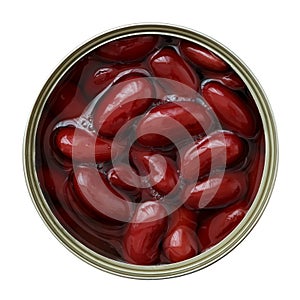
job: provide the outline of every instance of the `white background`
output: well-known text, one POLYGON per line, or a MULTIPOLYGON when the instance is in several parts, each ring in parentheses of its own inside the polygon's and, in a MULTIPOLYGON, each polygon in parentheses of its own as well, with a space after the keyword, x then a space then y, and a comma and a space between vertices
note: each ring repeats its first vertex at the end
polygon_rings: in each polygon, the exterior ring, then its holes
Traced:
POLYGON ((1 145, 0 149, 1 199, 1 245, 0 266, 1 278, 0 299, 162 299, 251 299, 299 299, 299 271, 300 265, 299 228, 300 201, 299 192, 299 112, 300 48, 299 38, 300 18, 296 0, 274 1, 188 1, 135 1, 131 0, 121 1, 3 1, 0 8, 1 52, 0 74, 1 78, 1 145), (272 106, 277 123, 280 142, 280 162, 277 182, 269 204, 260 221, 247 238, 232 252, 214 265, 193 274, 174 279, 153 281, 140 281, 109 275, 92 267, 78 259, 63 247, 48 230, 36 212, 26 189, 22 167, 22 142, 26 123, 37 95, 48 77, 63 58, 86 40, 102 32, 118 26, 139 22, 164 22, 185 26, 204 33, 216 39, 234 51, 250 68, 262 84, 272 106))

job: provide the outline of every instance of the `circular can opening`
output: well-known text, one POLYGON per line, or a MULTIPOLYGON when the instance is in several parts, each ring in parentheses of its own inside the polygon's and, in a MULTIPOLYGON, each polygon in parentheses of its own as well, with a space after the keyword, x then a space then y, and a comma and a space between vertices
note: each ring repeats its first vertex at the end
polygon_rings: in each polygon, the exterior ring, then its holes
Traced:
POLYGON ((259 84, 245 64, 224 46, 200 33, 175 26, 155 24, 146 24, 125 27, 107 32, 86 43, 68 56, 54 72, 44 86, 33 108, 24 140, 24 164, 26 179, 33 201, 46 224, 54 234, 68 249, 90 264, 108 272, 123 276, 137 278, 164 278, 178 276, 198 270, 216 261, 233 249, 250 231, 259 219, 268 201, 275 179, 278 159, 276 130, 269 104, 259 84))

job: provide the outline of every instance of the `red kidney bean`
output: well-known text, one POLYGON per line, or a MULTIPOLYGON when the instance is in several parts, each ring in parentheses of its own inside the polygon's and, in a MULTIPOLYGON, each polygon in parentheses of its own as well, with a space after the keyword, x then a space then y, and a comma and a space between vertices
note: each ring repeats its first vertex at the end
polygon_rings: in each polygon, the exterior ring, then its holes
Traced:
POLYGON ((149 80, 146 78, 135 76, 133 76, 128 79, 113 86, 105 93, 94 111, 94 124, 101 134, 105 136, 113 137, 123 125, 125 125, 128 121, 146 111, 153 101, 154 93, 153 88, 149 80))
POLYGON ((207 72, 203 72, 203 74, 205 77, 205 81, 208 80, 216 81, 221 83, 227 87, 231 89, 241 89, 245 87, 245 85, 241 78, 234 72, 220 73, 205 71, 207 72))
POLYGON ((238 94, 221 84, 217 82, 209 82, 202 87, 202 92, 203 96, 207 103, 211 106, 222 125, 226 126, 226 129, 234 131, 246 137, 251 137, 255 134, 256 130, 256 126, 254 118, 251 112, 246 103, 238 94))
POLYGON ((131 159, 134 164, 139 171, 142 176, 149 175, 149 184, 158 192, 163 195, 170 193, 175 187, 177 183, 179 178, 176 165, 174 161, 168 157, 164 157, 160 154, 150 151, 140 151, 135 148, 133 148, 130 153, 131 159))
POLYGON ((129 198, 116 192, 109 184, 104 176, 98 172, 96 168, 85 166, 79 166, 74 171, 73 182, 76 194, 81 197, 81 201, 89 208, 94 212, 100 216, 106 218, 110 220, 115 220, 125 222, 129 220, 131 216, 131 212, 132 208, 129 198))
POLYGON ((159 247, 167 227, 167 213, 164 207, 158 202, 152 201, 148 201, 139 205, 131 221, 128 225, 125 235, 124 234, 123 247, 124 259, 130 263, 142 265, 148 265, 156 263, 159 259, 160 251, 159 247))
POLYGON ((208 69, 208 70, 221 72, 226 71, 229 67, 227 63, 216 55, 207 49, 197 44, 186 41, 182 41, 180 45, 180 49, 182 54, 186 57, 192 62, 201 68, 208 69))
POLYGON ((121 64, 103 65, 103 63, 96 62, 92 60, 86 67, 84 72, 82 82, 83 80, 83 90, 90 99, 91 100, 106 88, 120 73, 125 71, 129 73, 137 73, 133 70, 137 69, 141 69, 141 66, 134 64, 121 64))
POLYGON ((183 102, 171 103, 171 102, 159 105, 151 109, 148 113, 143 116, 137 126, 136 130, 139 143, 145 146, 155 146, 160 147, 165 146, 171 143, 171 139, 176 142, 185 138, 186 129, 191 136, 202 134, 212 126, 213 122, 207 109, 198 103, 185 101, 187 102, 183 102), (176 120, 179 123, 175 123, 176 120))
POLYGON ((96 53, 101 56, 102 59, 110 61, 118 61, 116 62, 122 61, 126 62, 127 61, 139 60, 144 57, 150 52, 154 49, 158 41, 158 36, 152 35, 140 35, 140 36, 124 38, 113 41, 106 44, 96 49, 96 53))
POLYGON ((198 239, 195 231, 197 227, 197 214, 193 211, 189 210, 182 206, 175 210, 169 217, 169 223, 168 230, 163 241, 163 252, 168 262, 177 262, 196 256, 199 250, 198 239))
MULTIPOLYGON (((155 76, 164 78, 176 81, 186 85, 194 90, 198 90, 199 84, 199 79, 193 69, 178 55, 174 49, 170 48, 164 48, 158 52, 150 59, 149 63, 153 72, 155 76)), ((174 88, 174 84, 170 82, 169 83, 172 85, 168 87, 171 92, 174 88)), ((168 81, 163 81, 163 84, 167 84, 168 81)))
POLYGON ((214 208, 218 208, 227 206, 235 202, 245 195, 247 191, 247 177, 245 173, 241 172, 225 172, 224 174, 220 175, 217 174, 199 182, 197 184, 187 188, 185 192, 184 199, 186 199, 184 204, 187 208, 192 209, 214 208))
POLYGON ((175 187, 177 184, 179 177, 177 171, 176 165, 174 161, 167 157, 162 158, 165 160, 166 164, 166 169, 164 173, 161 171, 163 171, 163 167, 161 164, 162 160, 160 159, 156 156, 151 156, 145 159, 148 160, 148 164, 150 171, 151 176, 150 177, 150 183, 154 189, 162 195, 166 195, 172 192, 175 187))
POLYGON ((51 114, 56 118, 61 120, 68 119, 76 118, 80 116, 86 108, 87 104, 82 93, 80 88, 70 81, 69 81, 59 86, 51 93, 50 98, 49 109, 51 114))
POLYGON ((91 99, 92 99, 96 96, 105 88, 112 82, 115 77, 120 71, 117 67, 113 66, 104 66, 103 68, 102 64, 96 64, 96 65, 92 63, 90 67, 85 71, 83 82, 83 89, 86 95, 91 99))
POLYGON ((63 155, 70 159, 80 161, 84 161, 95 162, 93 161, 102 162, 107 161, 111 159, 111 149, 112 141, 107 139, 98 137, 91 133, 81 129, 77 129, 73 127, 60 127, 55 135, 55 145, 63 155))
POLYGON ((217 211, 214 215, 204 220, 200 225, 198 232, 198 236, 199 238, 201 251, 203 252, 215 245, 227 236, 240 222, 244 217, 247 211, 245 207, 245 203, 239 202, 232 205, 217 211))
POLYGON ((227 131, 217 131, 199 141, 195 142, 191 146, 187 146, 183 151, 183 156, 181 160, 181 173, 186 180, 193 180, 210 172, 211 169, 215 170, 216 169, 226 167, 231 167, 236 164, 244 158, 247 151, 247 147, 244 141, 235 134, 227 131))
POLYGON ((140 185, 139 179, 139 175, 134 171, 130 165, 124 164, 119 164, 115 166, 108 172, 107 177, 110 183, 114 186, 123 190, 134 192, 138 191, 137 190, 140 185))
POLYGON ((169 262, 173 263, 185 260, 193 257, 198 254, 199 250, 199 244, 196 232, 187 227, 183 226, 178 226, 167 235, 163 242, 163 250, 165 255, 169 262))

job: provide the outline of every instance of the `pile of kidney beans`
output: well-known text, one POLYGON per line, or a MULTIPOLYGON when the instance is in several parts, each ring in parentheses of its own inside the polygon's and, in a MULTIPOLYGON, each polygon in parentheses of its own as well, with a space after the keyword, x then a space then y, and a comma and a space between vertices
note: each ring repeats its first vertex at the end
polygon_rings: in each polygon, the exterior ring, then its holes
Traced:
POLYGON ((241 221, 251 205, 259 187, 264 163, 264 135, 261 119, 256 105, 243 81, 225 61, 204 47, 172 36, 154 35, 140 35, 120 39, 101 46, 86 55, 72 66, 56 85, 45 104, 38 126, 36 138, 36 170, 42 191, 53 213, 65 230, 90 249, 109 258, 135 264, 146 265, 172 263, 187 259, 205 251, 225 238, 241 221))

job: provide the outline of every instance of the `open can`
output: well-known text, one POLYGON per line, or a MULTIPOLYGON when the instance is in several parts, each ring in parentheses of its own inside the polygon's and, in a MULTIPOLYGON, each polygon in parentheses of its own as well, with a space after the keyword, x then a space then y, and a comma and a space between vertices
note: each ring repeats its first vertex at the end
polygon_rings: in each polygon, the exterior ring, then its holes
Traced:
MULTIPOLYGON (((43 87, 35 103, 27 127, 24 142, 24 168, 27 185, 36 209, 50 230, 63 245, 80 258, 93 266, 110 273, 130 278, 149 279, 169 278, 194 272, 210 265, 228 253, 242 241, 255 225, 266 207, 275 182, 278 160, 278 149, 275 122, 267 99, 259 83, 249 69, 235 54, 213 39, 193 30, 164 24, 142 24, 123 27, 106 32, 92 39, 74 51, 57 67, 43 87), (154 183, 135 165, 135 175, 142 178, 146 183, 128 188, 131 175, 127 173, 126 186, 113 186, 118 176, 111 171, 121 161, 119 157, 125 153, 130 156, 132 147, 146 149, 167 158, 167 163, 176 164, 177 180, 171 199, 158 186, 162 177, 154 183), (213 145, 211 127, 200 126, 204 131, 199 133, 195 130, 197 124, 189 127, 188 121, 195 112, 199 108, 212 115, 214 132, 222 133, 221 144, 224 149, 222 165, 217 158, 211 159, 210 164, 216 163, 216 168, 207 175, 204 171, 207 158, 203 162, 200 154, 196 172, 192 180, 187 180, 182 171, 185 161, 178 159, 180 149, 185 149, 188 143, 203 144, 203 140, 208 139, 209 143, 197 149, 213 145), (171 131, 169 139, 154 139, 152 130, 159 123, 163 134, 167 132, 154 111, 163 112, 163 108, 174 105, 181 114, 175 121, 182 124, 190 139, 179 138, 180 130, 171 131), (196 218, 192 235, 196 240, 185 238, 181 248, 176 248, 180 234, 187 235, 182 223, 174 224, 172 217, 181 206, 196 218), (159 204, 166 213, 161 218, 162 230, 155 232, 156 220, 150 217, 148 225, 143 227, 138 219, 147 206, 153 212, 159 204), (235 135, 248 150, 243 151, 243 157, 229 164, 233 149, 226 150, 227 135, 235 135), (138 95, 147 107, 137 109, 136 97, 131 103, 115 102, 140 85, 138 95), (206 190, 221 172, 222 176, 210 199, 205 198, 206 190), (230 191, 231 184, 222 188, 224 175, 234 173, 235 187, 230 191), (99 121, 109 105, 116 106, 104 121, 99 121), (192 183, 198 187, 197 191, 190 189, 194 196, 186 195, 185 188, 192 183), (99 191, 93 177, 96 173, 104 180, 99 191), (180 257, 185 246, 195 254, 180 257), (102 198, 111 203, 114 208, 103 208, 102 198), (185 102, 193 103, 194 108, 179 107, 185 102), (132 136, 130 150, 122 148, 132 136), (177 225, 182 228, 175 234, 170 233, 177 225), (80 131, 87 131, 89 139, 80 135, 80 131), (131 204, 129 210, 122 213, 127 202, 131 204), (124 203, 114 202, 115 197, 124 199, 124 203), (98 107, 105 102, 110 103, 99 111, 98 107), (115 115, 112 123, 107 121, 111 114, 115 115), (116 153, 114 161, 110 153, 114 148, 116 153), (113 110, 117 107, 123 109, 121 114, 113 110), (155 125, 149 115, 158 118, 155 125), (135 134, 144 131, 147 138, 135 134), (184 200, 178 204, 178 200, 184 193, 184 200), (111 198, 101 188, 109 190, 111 198), (225 226, 221 230, 215 226, 225 226), (228 99, 234 99, 228 105, 228 99), (119 140, 112 145, 112 140, 119 140), (135 231, 136 237, 130 236, 135 231), (175 202, 169 205, 172 198, 175 202)), ((137 156, 124 161, 130 166, 134 165, 137 156)), ((191 161, 186 173, 191 174, 191 161)))

